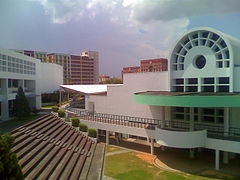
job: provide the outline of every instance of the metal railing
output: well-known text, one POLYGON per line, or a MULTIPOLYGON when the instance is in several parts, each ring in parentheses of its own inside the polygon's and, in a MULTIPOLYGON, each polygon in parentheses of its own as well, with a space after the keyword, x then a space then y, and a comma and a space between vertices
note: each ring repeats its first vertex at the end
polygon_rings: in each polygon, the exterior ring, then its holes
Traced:
MULTIPOLYGON (((163 121, 159 119, 136 117, 120 115, 101 113, 96 113, 81 109, 72 108, 68 106, 68 107, 64 108, 75 113, 82 118, 86 120, 96 121, 115 124, 124 125, 128 125, 132 123, 134 123, 135 128, 136 127, 144 127, 141 125, 147 125, 151 127, 151 128, 155 128, 156 126, 159 128, 172 130, 181 131, 189 131, 190 129, 190 123, 191 122, 187 121, 165 120, 163 121)), ((224 129, 223 125, 210 124, 206 124, 197 122, 195 122, 193 126, 193 130, 204 130, 206 129, 208 133, 207 132, 208 137, 224 137, 224 139, 234 137, 239 137, 239 141, 240 139, 240 128, 230 127, 228 132, 224 131, 224 129)))

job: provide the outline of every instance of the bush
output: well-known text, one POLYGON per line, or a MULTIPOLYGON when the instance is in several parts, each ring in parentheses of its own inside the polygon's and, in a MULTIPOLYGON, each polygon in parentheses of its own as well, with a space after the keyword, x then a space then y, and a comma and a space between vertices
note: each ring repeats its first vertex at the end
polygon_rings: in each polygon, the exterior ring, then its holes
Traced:
POLYGON ((52 111, 57 112, 58 112, 59 108, 58 106, 52 106, 52 111))
POLYGON ((63 110, 58 110, 58 116, 61 117, 65 117, 65 111, 63 110))
POLYGON ((76 118, 71 118, 72 124, 72 126, 77 127, 78 127, 78 126, 80 122, 79 118, 75 117, 76 118))
POLYGON ((89 128, 88 131, 88 136, 95 138, 97 137, 97 130, 93 128, 89 128))
POLYGON ((15 180, 15 179, 19 180, 23 180, 24 179, 21 168, 18 163, 18 161, 17 157, 15 153, 10 150, 12 149, 14 142, 14 138, 9 134, 2 134, 0 131, 0 176, 2 180, 6 180, 10 179, 15 180))
POLYGON ((83 132, 87 132, 88 130, 88 126, 87 125, 83 123, 79 123, 79 130, 83 132))

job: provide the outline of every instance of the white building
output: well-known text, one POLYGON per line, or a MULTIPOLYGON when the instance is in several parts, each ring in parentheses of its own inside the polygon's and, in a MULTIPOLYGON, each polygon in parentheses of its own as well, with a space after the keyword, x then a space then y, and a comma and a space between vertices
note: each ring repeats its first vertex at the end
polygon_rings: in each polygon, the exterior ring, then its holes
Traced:
POLYGON ((19 85, 23 88, 26 96, 29 102, 31 108, 41 108, 41 93, 47 92, 48 89, 55 90, 59 90, 59 85, 63 83, 63 78, 62 67, 58 65, 46 64, 41 63, 40 60, 18 53, 8 50, 4 49, 0 49, 0 120, 8 120, 13 114, 13 103, 15 99, 19 85))
POLYGON ((194 157, 194 148, 205 148, 215 150, 215 168, 219 169, 220 152, 223 151, 223 163, 228 163, 229 156, 234 157, 236 153, 240 153, 240 82, 238 78, 240 77, 240 40, 213 29, 209 28, 197 28, 191 30, 184 34, 176 44, 171 53, 168 72, 158 72, 136 73, 124 74, 124 85, 108 86, 105 94, 98 95, 97 93, 86 94, 86 109, 95 113, 93 122, 88 119, 84 120, 90 127, 104 130, 111 131, 145 137, 149 138, 164 146, 179 148, 186 148, 190 149, 190 155, 194 157), (155 127, 148 129, 124 126, 125 122, 149 124, 155 127), (115 120, 119 123, 119 125, 103 122, 103 118, 115 120))

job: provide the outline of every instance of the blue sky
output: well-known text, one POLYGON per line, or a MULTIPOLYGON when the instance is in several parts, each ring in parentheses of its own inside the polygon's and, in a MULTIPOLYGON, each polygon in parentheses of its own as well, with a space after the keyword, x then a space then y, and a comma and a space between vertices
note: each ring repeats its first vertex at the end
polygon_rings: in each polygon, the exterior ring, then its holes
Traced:
POLYGON ((183 33, 192 28, 202 26, 206 26, 214 28, 236 37, 240 39, 240 0, 136 0, 20 0, 0 0, 0 47, 5 48, 25 49, 52 52, 58 52, 69 53, 78 55, 81 51, 90 50, 95 50, 100 52, 100 73, 105 74, 120 76, 121 67, 131 66, 135 66, 139 64, 139 60, 144 59, 162 57, 168 57, 170 52, 176 41, 183 33))

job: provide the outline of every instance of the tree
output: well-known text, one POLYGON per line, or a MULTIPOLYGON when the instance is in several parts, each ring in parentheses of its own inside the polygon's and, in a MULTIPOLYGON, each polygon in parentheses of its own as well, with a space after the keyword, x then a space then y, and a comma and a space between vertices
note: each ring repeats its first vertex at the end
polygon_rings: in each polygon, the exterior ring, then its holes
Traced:
POLYGON ((118 78, 111 78, 107 80, 102 82, 102 84, 122 84, 123 83, 122 79, 118 78))
POLYGON ((22 180, 23 178, 23 176, 21 168, 18 163, 18 160, 15 153, 11 152, 11 150, 14 140, 15 139, 8 134, 4 134, 0 132, 0 176, 2 180, 7 180, 11 179, 22 180))
POLYGON ((16 99, 14 105, 14 112, 15 112, 18 119, 23 119, 21 118, 28 117, 30 115, 31 111, 30 106, 29 108, 29 104, 22 87, 20 86, 18 89, 17 96, 16 94, 16 99))

